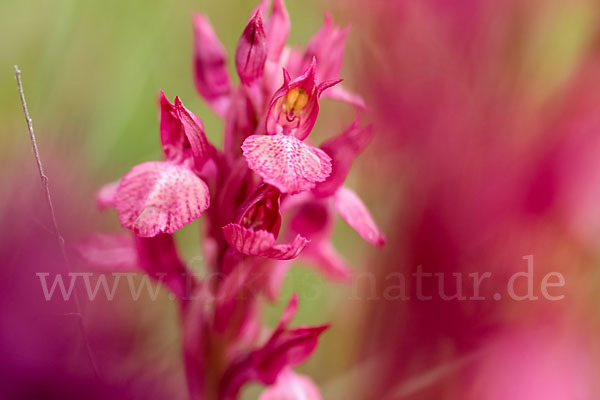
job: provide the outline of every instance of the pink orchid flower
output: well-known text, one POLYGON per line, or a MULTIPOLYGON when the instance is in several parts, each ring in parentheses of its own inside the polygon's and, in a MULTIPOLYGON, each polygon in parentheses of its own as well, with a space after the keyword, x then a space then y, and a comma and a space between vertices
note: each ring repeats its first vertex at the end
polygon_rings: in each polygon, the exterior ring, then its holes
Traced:
POLYGON ((261 256, 283 260, 295 258, 309 241, 300 235, 296 235, 292 243, 275 245, 275 241, 281 227, 281 217, 279 211, 279 200, 281 193, 275 188, 265 185, 259 189, 256 195, 243 207, 239 216, 234 223, 230 223, 223 228, 225 237, 230 246, 239 252, 249 256, 261 256))
POLYGON ((273 96, 266 119, 266 127, 267 135, 254 135, 247 138, 242 145, 242 150, 250 168, 262 177, 265 182, 275 186, 283 193, 298 193, 313 188, 317 182, 323 182, 331 172, 331 159, 325 152, 302 142, 308 135, 315 124, 319 109, 318 98, 324 90, 340 82, 338 81, 328 81, 317 85, 315 73, 316 65, 314 60, 303 75, 292 81, 288 73, 284 69, 284 84, 273 96))
POLYGON ((294 52, 285 46, 290 27, 288 15, 282 0, 275 0, 269 13, 269 1, 263 1, 254 11, 241 35, 235 54, 235 64, 241 85, 233 86, 227 72, 225 52, 206 16, 194 15, 194 79, 199 93, 225 122, 223 151, 217 150, 207 139, 201 119, 184 107, 178 96, 172 105, 162 92, 160 98, 160 139, 165 159, 143 163, 132 168, 121 180, 107 185, 97 194, 99 208, 113 207, 118 210, 120 224, 134 234, 95 237, 81 246, 81 251, 89 262, 106 269, 142 271, 168 288, 178 299, 183 330, 183 356, 191 399, 235 399, 245 383, 253 381, 275 386, 262 394, 262 399, 275 398, 289 387, 298 398, 321 399, 314 383, 290 370, 310 356, 326 326, 287 328, 297 309, 297 296, 293 297, 269 339, 261 343, 260 296, 276 301, 291 261, 301 255, 311 260, 330 279, 348 279, 351 275, 349 267, 331 244, 335 210, 369 242, 381 245, 384 239, 366 208, 354 192, 342 187, 354 158, 365 147, 371 132, 371 127, 361 127, 357 118, 346 131, 317 148, 304 142, 312 131, 319 112, 319 96, 340 82, 338 77, 347 31, 332 26, 330 18, 311 42, 299 65, 290 55, 294 52), (203 249, 209 272, 201 278, 193 275, 178 254, 173 233, 202 216, 204 220, 203 249), (286 68, 300 75, 292 79, 286 68))

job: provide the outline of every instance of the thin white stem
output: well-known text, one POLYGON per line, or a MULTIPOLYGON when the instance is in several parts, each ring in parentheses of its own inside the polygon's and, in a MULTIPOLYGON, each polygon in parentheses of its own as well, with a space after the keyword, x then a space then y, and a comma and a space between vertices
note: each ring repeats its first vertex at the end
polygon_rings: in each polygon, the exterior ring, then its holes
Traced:
MULTIPOLYGON (((53 229, 60 247, 67 274, 71 271, 70 263, 64 239, 59 230, 55 211, 49 186, 48 178, 44 171, 43 165, 39 151, 32 123, 27 106, 21 78, 21 72, 16 64, 14 68, 21 102, 25 117, 32 149, 39 173, 53 225, 53 229)), ((91 349, 81 312, 81 303, 77 291, 73 290, 76 312, 74 313, 69 313, 69 315, 73 315, 77 317, 84 345, 92 368, 96 378, 99 378, 99 372, 91 349)))

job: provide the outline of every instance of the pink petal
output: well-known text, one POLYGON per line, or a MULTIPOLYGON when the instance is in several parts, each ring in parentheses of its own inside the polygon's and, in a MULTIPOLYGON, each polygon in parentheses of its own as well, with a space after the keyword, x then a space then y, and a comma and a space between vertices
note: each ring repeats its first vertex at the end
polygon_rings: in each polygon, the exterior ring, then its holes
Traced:
POLYGON ((241 148, 250 168, 263 178, 265 182, 277 187, 282 193, 298 193, 313 188, 317 182, 323 182, 331 172, 331 159, 324 151, 310 146, 292 136, 280 135, 253 135, 246 139, 241 148))
POLYGON ((298 235, 291 244, 281 244, 275 245, 275 236, 270 232, 263 230, 254 231, 237 224, 230 223, 223 228, 225 239, 234 249, 243 254, 251 256, 262 256, 275 259, 284 260, 295 258, 298 255, 308 242, 306 239, 298 235))
POLYGON ((288 329, 287 325, 294 316, 297 306, 297 297, 294 296, 283 314, 279 324, 267 342, 260 348, 241 355, 233 361, 226 371, 221 382, 219 400, 235 399, 243 385, 250 381, 258 381, 267 385, 275 383, 279 375, 286 367, 300 364, 310 356, 317 346, 319 337, 330 325, 325 325, 288 329))
POLYGON ((278 122, 280 117, 281 112, 281 107, 280 103, 292 88, 290 86, 291 81, 291 77, 288 71, 283 67, 283 83, 281 87, 275 92, 271 100, 268 112, 266 119, 266 132, 269 134, 276 134, 282 132, 282 128, 278 126, 278 122))
POLYGON ((334 87, 343 81, 343 79, 332 79, 334 80, 329 80, 321 82, 317 87, 317 92, 319 96, 326 90, 334 87))
POLYGON ((96 199, 97 205, 100 210, 103 210, 107 208, 115 208, 115 197, 117 188, 120 184, 120 180, 115 181, 105 185, 100 189, 96 195, 96 199))
POLYGON ((317 73, 319 80, 326 80, 337 79, 341 68, 344 52, 345 42, 349 32, 349 28, 342 29, 333 25, 331 15, 326 12, 324 23, 320 29, 309 42, 304 57, 305 63, 310 63, 313 57, 316 58, 318 67, 317 73))
POLYGON ((203 124, 200 118, 186 108, 181 101, 179 97, 175 97, 174 110, 183 128, 183 131, 189 143, 196 167, 200 170, 208 160, 214 156, 214 148, 207 138, 205 133, 203 124))
POLYGON ((146 162, 133 167, 123 178, 117 190, 115 201, 116 208, 119 212, 119 219, 123 227, 131 230, 141 237, 151 237, 163 233, 173 233, 187 224, 200 217, 209 206, 210 202, 208 188, 204 182, 188 168, 167 162, 146 162))
POLYGON ((291 368, 287 367, 280 372, 274 385, 267 388, 260 396, 257 400, 322 400, 322 397, 318 388, 309 377, 295 373, 291 368))
POLYGON ((334 196, 335 205, 337 210, 343 219, 361 235, 366 240, 372 244, 382 247, 385 243, 385 238, 375 223, 366 207, 357 195, 351 190, 342 186, 338 190, 334 196))
POLYGON ((208 160, 214 156, 214 149, 206 137, 201 119, 185 108, 179 97, 175 98, 174 105, 169 102, 162 90, 160 96, 161 120, 160 125, 161 143, 167 160, 176 162, 180 162, 189 157, 193 158, 197 169, 200 170, 208 160))
POLYGON ((299 305, 298 295, 295 292, 291 297, 282 314, 279 321, 277 326, 274 332, 274 335, 278 334, 278 332, 282 331, 287 328, 289 324, 294 318, 297 313, 299 305))
POLYGON ((267 40, 263 25, 262 14, 259 8, 254 15, 243 32, 237 47, 235 61, 237 70, 241 80, 245 85, 249 85, 259 78, 263 75, 265 63, 267 58, 267 40))
POLYGON ((266 252, 265 256, 269 258, 280 260, 287 260, 296 258, 304 248, 309 242, 307 239, 299 235, 298 234, 290 244, 279 244, 274 246, 266 252))
MULTIPOLYGON (((283 0, 274 0, 269 19, 266 21, 266 30, 268 42, 268 58, 274 61, 278 61, 285 46, 290 30, 290 19, 283 0)), ((263 9, 263 13, 265 13, 269 1, 263 1, 259 7, 263 9)))
POLYGON ((318 183, 312 192, 319 197, 328 197, 334 194, 343 184, 351 167, 352 163, 357 155, 364 150, 372 135, 372 126, 363 127, 359 126, 358 116, 348 129, 346 129, 343 133, 325 142, 321 147, 332 159, 332 172, 325 182, 318 183))
POLYGON ((172 160, 182 158, 183 149, 187 146, 184 145, 186 139, 183 130, 183 128, 175 113, 174 105, 170 103, 163 91, 161 90, 159 95, 160 115, 160 138, 164 153, 167 159, 172 160))
POLYGON ((228 97, 231 87, 226 65, 226 51, 216 35, 207 17, 200 14, 194 14, 193 18, 194 24, 194 75, 196 87, 200 95, 202 95, 216 112, 221 116, 225 115, 226 110, 229 102, 228 97))
POLYGON ((118 234, 96 234, 86 239, 77 246, 77 250, 84 260, 91 265, 110 271, 129 272, 136 272, 141 270, 138 261, 137 252, 133 236, 129 233, 120 233, 118 234))

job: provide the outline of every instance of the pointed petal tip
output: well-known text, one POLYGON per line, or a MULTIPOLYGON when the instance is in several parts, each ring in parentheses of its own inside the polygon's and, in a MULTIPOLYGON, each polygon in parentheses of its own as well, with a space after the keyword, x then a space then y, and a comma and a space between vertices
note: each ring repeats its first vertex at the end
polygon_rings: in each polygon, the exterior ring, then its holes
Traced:
POLYGON ((298 299, 298 293, 293 293, 284 310, 280 318, 277 329, 283 329, 292 321, 296 314, 298 309, 299 304, 298 299))
POLYGON ((362 201, 355 192, 348 188, 341 186, 334 195, 334 200, 335 206, 341 217, 353 228, 357 231, 362 238, 372 244, 380 247, 385 244, 385 237, 373 219, 370 213, 362 201))
POLYGON ((263 14, 260 8, 258 8, 254 13, 251 19, 252 22, 253 20, 255 24, 260 24, 262 27, 263 23, 263 14))
POLYGON ((286 9, 285 4, 283 0, 275 0, 273 3, 273 13, 285 11, 286 9))
POLYGON ((297 293, 293 293, 291 297, 289 302, 290 304, 294 304, 296 307, 298 304, 298 295, 297 293))
POLYGON ((169 111, 173 108, 173 104, 171 104, 163 90, 160 90, 158 97, 158 101, 160 106, 162 110, 169 110, 169 111))
POLYGON ((210 22, 208 16, 202 13, 196 12, 192 12, 192 19, 195 26, 199 28, 203 26, 203 25, 210 24, 210 22))
POLYGON ((384 234, 380 232, 377 236, 372 242, 375 246, 382 247, 384 247, 386 243, 387 239, 384 234))
POLYGON ((291 77, 289 73, 285 67, 282 68, 283 72, 284 86, 288 86, 290 81, 291 81, 291 77))
POLYGON ((309 79, 314 80, 316 79, 317 61, 316 57, 314 56, 313 56, 310 64, 307 69, 299 80, 305 80, 309 79))
POLYGON ((342 82, 343 82, 344 79, 340 78, 339 79, 335 79, 322 82, 318 85, 317 90, 319 96, 322 93, 326 90, 335 86, 342 82))

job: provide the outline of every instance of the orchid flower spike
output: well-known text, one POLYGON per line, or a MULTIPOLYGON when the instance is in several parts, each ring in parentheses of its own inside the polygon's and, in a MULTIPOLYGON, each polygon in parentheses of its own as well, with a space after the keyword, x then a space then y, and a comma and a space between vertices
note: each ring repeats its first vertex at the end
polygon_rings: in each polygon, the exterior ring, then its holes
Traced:
POLYGON ((298 307, 298 297, 293 295, 271 335, 261 320, 262 299, 276 301, 292 260, 301 256, 331 280, 346 281, 352 277, 351 268, 331 243, 337 214, 370 243, 383 246, 385 237, 356 193, 343 185, 354 160, 367 145, 373 128, 361 125, 357 117, 345 131, 317 147, 307 143, 319 115, 319 101, 328 97, 351 103, 357 110, 365 107, 361 98, 341 88, 339 76, 348 29, 335 27, 329 15, 304 52, 285 46, 291 25, 283 0, 263 0, 252 14, 239 39, 234 60, 240 84, 233 84, 227 71, 227 55, 207 17, 196 13, 193 17, 194 32, 193 77, 197 91, 225 123, 224 146, 214 146, 208 139, 202 121, 176 97, 172 103, 160 92, 160 142, 164 159, 136 164, 124 176, 101 189, 97 196, 98 208, 115 208, 125 233, 96 236, 79 247, 85 259, 99 267, 119 271, 141 271, 167 288, 178 302, 183 335, 182 350, 190 399, 235 400, 246 383, 255 382, 267 386, 259 400, 322 400, 322 396, 311 379, 292 370, 311 356, 328 324, 289 328, 298 307), (203 216, 202 248, 210 275, 198 277, 178 254, 175 232, 203 216))

